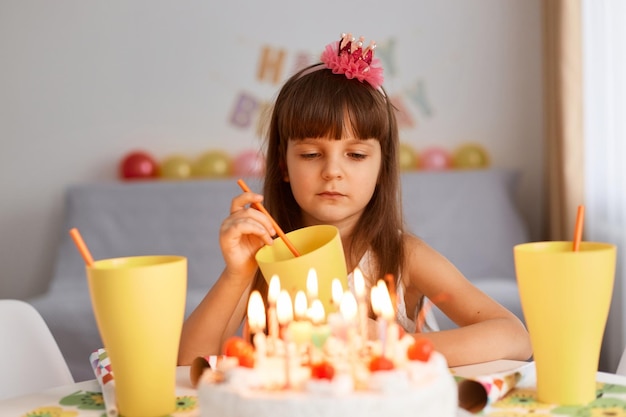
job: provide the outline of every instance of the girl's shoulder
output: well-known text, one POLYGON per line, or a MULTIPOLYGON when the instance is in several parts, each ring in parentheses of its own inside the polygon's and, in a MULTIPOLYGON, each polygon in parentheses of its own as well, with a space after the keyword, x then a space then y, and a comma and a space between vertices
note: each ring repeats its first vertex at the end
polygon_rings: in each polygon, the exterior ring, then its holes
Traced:
POLYGON ((407 258, 411 256, 413 251, 428 250, 428 249, 432 250, 428 244, 423 240, 417 236, 409 232, 402 232, 402 242, 407 258))
POLYGON ((449 276, 456 276, 461 275, 456 268, 447 258, 422 239, 410 233, 403 233, 403 242, 405 253, 405 257, 402 277, 407 287, 417 287, 423 289, 425 285, 430 285, 432 281, 439 280, 442 275, 449 276))

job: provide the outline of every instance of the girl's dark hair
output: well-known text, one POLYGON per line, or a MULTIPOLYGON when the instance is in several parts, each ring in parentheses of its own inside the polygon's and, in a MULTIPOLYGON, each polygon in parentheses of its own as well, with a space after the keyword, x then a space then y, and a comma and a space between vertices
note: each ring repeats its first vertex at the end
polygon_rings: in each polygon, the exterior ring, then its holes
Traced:
MULTIPOLYGON (((308 138, 324 138, 340 140, 347 129, 351 129, 355 136, 362 139, 376 138, 380 143, 382 160, 376 188, 371 199, 354 229, 351 239, 351 253, 347 254, 352 264, 356 265, 368 249, 372 251, 378 268, 376 276, 370 278, 375 281, 390 273, 398 277, 404 258, 402 239, 403 224, 398 153, 399 141, 395 110, 382 88, 376 89, 355 79, 348 79, 345 75, 335 74, 319 64, 301 70, 291 77, 278 93, 271 114, 266 144, 266 170, 264 184, 264 205, 285 232, 303 227, 301 210, 292 193, 290 184, 284 181, 287 141, 308 138), (352 126, 344 126, 346 116, 352 126)), ((263 288, 264 278, 258 273, 257 284, 263 288)))

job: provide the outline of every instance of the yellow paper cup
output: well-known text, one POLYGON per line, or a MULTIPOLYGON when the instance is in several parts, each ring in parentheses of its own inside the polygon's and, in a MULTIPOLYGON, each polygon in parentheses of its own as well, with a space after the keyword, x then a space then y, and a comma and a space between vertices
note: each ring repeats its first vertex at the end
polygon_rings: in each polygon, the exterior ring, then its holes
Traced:
POLYGON ((314 268, 318 278, 318 296, 327 314, 338 309, 332 303, 332 279, 338 278, 344 290, 348 288, 347 281, 347 271, 343 249, 338 229, 334 226, 326 225, 318 225, 303 228, 287 233, 287 237, 293 244, 301 255, 296 258, 280 238, 274 239, 274 244, 270 246, 266 245, 257 252, 256 257, 257 262, 265 279, 269 282, 273 275, 278 275, 282 289, 286 289, 294 297, 298 290, 307 291, 306 283, 310 267, 314 268))
POLYGON ((611 302, 616 264, 616 246, 608 243, 582 242, 578 251, 572 251, 572 242, 534 242, 514 246, 515 267, 523 312, 531 339, 537 374, 537 397, 540 402, 563 405, 584 405, 596 398, 596 377, 602 340, 611 302))
POLYGON ((179 342, 184 318, 187 281, 187 259, 179 256, 140 256, 99 260, 86 270, 93 310, 102 340, 110 360, 115 383, 115 392, 119 413, 125 417, 154 417, 167 415, 173 412, 176 406, 176 369, 179 342))

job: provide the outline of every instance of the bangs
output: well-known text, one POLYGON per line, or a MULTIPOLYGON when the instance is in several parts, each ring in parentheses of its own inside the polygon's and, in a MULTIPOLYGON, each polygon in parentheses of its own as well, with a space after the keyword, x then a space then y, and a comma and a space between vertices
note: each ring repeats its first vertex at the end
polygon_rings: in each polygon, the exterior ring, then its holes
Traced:
POLYGON ((316 138, 341 139, 346 132, 351 132, 359 139, 373 139, 381 140, 389 136, 389 113, 387 101, 381 92, 355 79, 348 79, 343 75, 334 74, 329 70, 323 69, 308 73, 295 81, 289 91, 283 91, 284 95, 277 109, 278 132, 281 138, 292 140, 316 138), (345 126, 346 115, 351 126, 345 126))

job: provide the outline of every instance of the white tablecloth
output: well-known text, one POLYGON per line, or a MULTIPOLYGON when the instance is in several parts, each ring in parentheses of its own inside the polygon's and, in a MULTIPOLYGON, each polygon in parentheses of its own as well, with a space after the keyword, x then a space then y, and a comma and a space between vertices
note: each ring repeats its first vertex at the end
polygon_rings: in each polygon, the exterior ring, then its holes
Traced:
MULTIPOLYGON (((104 406, 100 387, 96 379, 53 388, 45 391, 17 397, 0 402, 0 416, 36 417, 47 414, 68 417, 102 417, 104 413, 104 406)), ((197 401, 196 390, 192 387, 189 377, 189 367, 182 366, 177 368, 177 410, 171 416, 180 417, 200 417, 200 412, 197 401)), ((490 375, 504 373, 518 369, 526 364, 525 362, 503 360, 461 367, 453 368, 452 372, 456 376, 469 378, 481 375, 490 375)), ((599 372, 597 380, 601 384, 615 384, 617 388, 624 387, 623 395, 617 390, 619 395, 624 397, 623 406, 617 407, 622 413, 609 415, 626 415, 626 377, 613 374, 599 372)), ((525 376, 515 388, 522 390, 532 390, 534 386, 534 371, 525 374, 525 376)), ((568 415, 566 414, 554 414, 545 408, 539 413, 530 406, 527 410, 528 415, 568 415)), ((483 415, 491 415, 488 407, 479 414, 483 415)), ((459 409, 459 417, 471 415, 459 409)), ((591 412, 587 415, 596 415, 591 412)))

